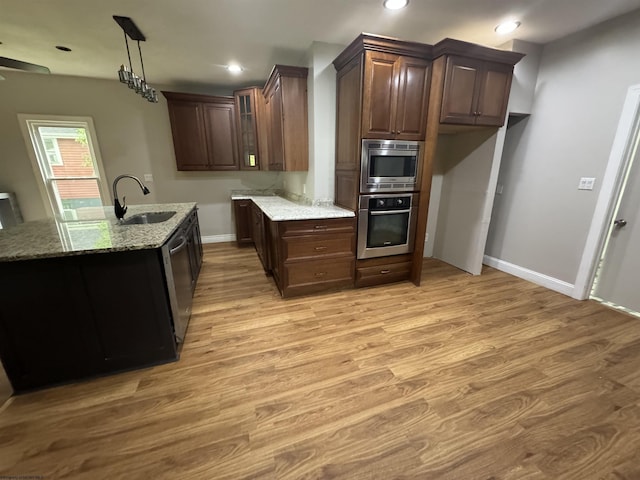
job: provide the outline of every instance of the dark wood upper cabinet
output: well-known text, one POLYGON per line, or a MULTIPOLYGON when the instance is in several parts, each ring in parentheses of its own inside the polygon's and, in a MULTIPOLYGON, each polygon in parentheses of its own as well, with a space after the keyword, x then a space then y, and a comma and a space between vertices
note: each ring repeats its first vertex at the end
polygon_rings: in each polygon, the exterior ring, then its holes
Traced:
POLYGON ((269 170, 288 171, 308 171, 308 117, 307 94, 307 81, 308 69, 304 67, 296 67, 280 65, 275 65, 263 90, 265 100, 267 117, 269 146, 269 170))
POLYGON ((240 170, 252 170, 267 169, 268 163, 268 136, 265 100, 261 88, 254 87, 234 91, 239 150, 240 170))
POLYGON ((202 109, 202 104, 198 102, 182 101, 169 101, 169 112, 175 153, 178 170, 209 170, 209 163, 206 144, 206 139, 202 109))
POLYGON ((177 170, 239 170, 235 112, 235 102, 233 97, 220 97, 169 92, 162 92, 167 99, 177 165, 177 170))
POLYGON ((209 160, 209 166, 211 170, 238 170, 238 151, 236 129, 235 111, 233 98, 225 98, 223 102, 221 96, 221 101, 213 103, 204 103, 203 108, 205 132, 207 140, 207 149, 209 160))
POLYGON ((428 99, 429 75, 429 61, 400 55, 366 50, 364 72, 362 138, 398 139, 407 140, 424 140, 428 99))
POLYGON ((499 63, 458 56, 449 56, 447 60, 440 123, 467 125, 502 126, 504 123, 511 84, 513 65, 499 63))

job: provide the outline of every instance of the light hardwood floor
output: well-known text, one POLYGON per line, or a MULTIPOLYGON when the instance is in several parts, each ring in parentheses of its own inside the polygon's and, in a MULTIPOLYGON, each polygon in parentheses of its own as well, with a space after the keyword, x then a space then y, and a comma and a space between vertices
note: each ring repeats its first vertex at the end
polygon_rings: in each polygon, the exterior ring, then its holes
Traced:
POLYGON ((46 478, 115 479, 449 479, 464 480, 605 479, 640 479, 640 320, 590 302, 579 302, 487 267, 477 278, 437 261, 425 260, 421 287, 406 283, 282 300, 270 278, 263 276, 255 251, 228 244, 205 245, 205 258, 186 341, 180 362, 10 398, 0 410, 0 475, 41 475, 46 478))

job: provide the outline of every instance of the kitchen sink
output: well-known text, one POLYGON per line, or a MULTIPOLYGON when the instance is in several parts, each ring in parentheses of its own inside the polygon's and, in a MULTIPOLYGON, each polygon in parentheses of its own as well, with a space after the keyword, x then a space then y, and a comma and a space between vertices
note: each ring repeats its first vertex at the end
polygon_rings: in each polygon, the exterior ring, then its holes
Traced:
POLYGON ((160 223, 166 221, 175 215, 177 213, 174 211, 163 211, 161 212, 150 212, 138 214, 132 216, 122 221, 123 225, 145 224, 149 224, 160 223))

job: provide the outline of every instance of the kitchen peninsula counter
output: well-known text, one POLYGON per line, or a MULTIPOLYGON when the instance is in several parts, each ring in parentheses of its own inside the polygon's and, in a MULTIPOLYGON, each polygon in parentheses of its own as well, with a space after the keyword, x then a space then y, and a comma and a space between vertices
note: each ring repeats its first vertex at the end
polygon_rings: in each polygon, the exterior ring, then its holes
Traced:
POLYGON ((318 219, 347 218, 355 217, 355 212, 332 205, 310 205, 305 203, 292 201, 271 193, 262 193, 254 191, 232 191, 231 200, 252 200, 271 221, 311 220, 318 219))
POLYGON ((105 253, 160 248, 176 230, 179 226, 196 207, 196 203, 173 203, 169 204, 129 205, 125 219, 139 213, 163 211, 176 211, 175 215, 163 222, 150 224, 121 225, 115 217, 112 207, 106 207, 93 218, 70 221, 64 221, 49 219, 26 222, 0 231, 0 262, 41 259, 95 253, 105 253))

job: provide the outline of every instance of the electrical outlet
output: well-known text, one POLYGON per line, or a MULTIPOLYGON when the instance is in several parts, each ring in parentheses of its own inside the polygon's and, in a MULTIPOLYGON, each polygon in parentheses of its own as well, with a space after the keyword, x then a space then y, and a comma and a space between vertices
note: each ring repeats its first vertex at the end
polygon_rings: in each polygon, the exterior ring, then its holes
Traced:
POLYGON ((596 179, 592 177, 581 177, 579 182, 578 189, 581 190, 593 190, 595 182, 596 179))
POLYGON ((153 175, 151 174, 144 174, 144 181, 147 182, 153 182, 153 175))
POLYGON ((496 193, 497 195, 501 195, 503 192, 503 188, 504 188, 503 184, 498 184, 496 188, 496 193))

